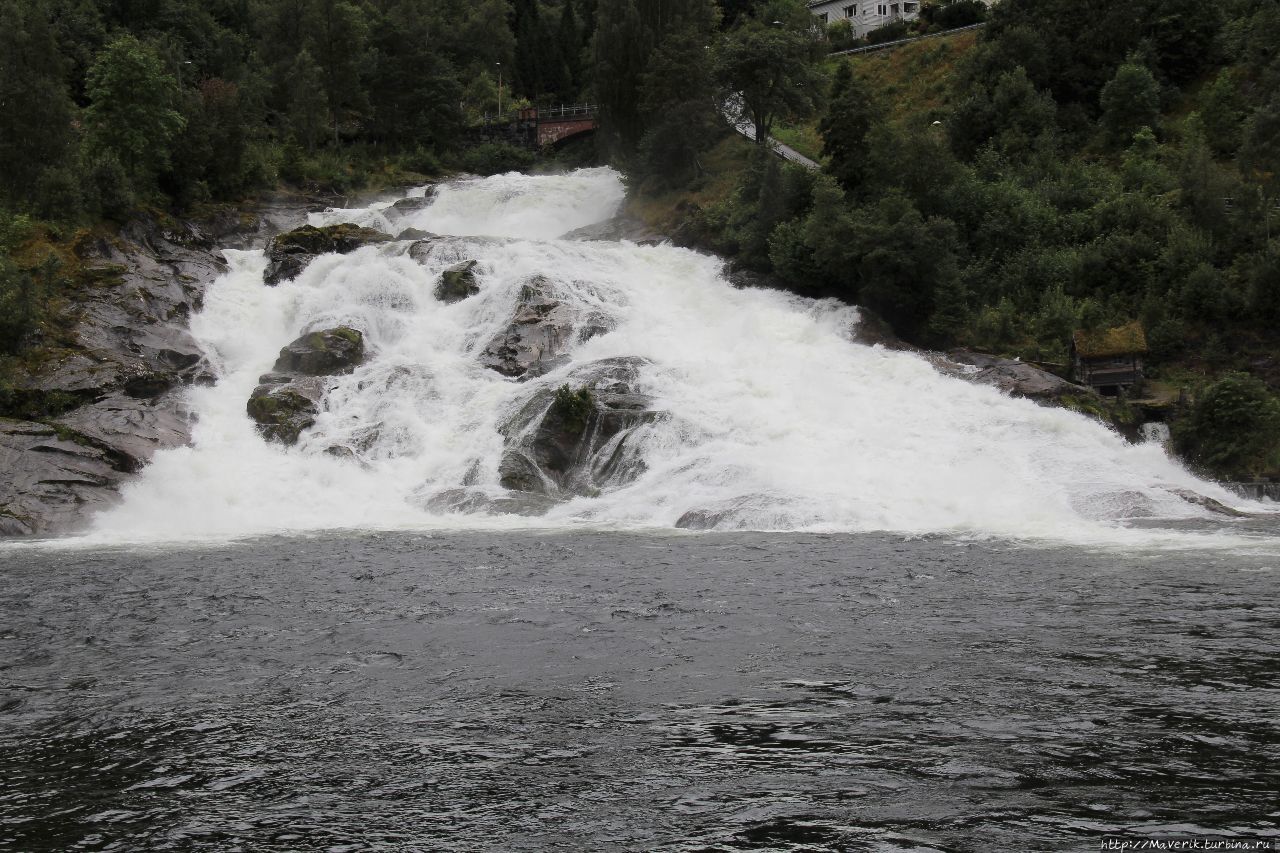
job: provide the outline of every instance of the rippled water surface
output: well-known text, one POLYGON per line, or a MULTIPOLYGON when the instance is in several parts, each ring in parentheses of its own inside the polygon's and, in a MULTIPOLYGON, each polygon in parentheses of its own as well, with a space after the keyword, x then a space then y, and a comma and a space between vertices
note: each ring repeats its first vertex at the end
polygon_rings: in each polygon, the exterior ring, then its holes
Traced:
POLYGON ((0 848, 16 850, 976 850, 1097 849, 1097 836, 1110 830, 1277 832, 1280 612, 1273 558, 1194 553, 1147 556, 866 535, 395 534, 259 540, 204 549, 110 551, 10 549, 0 553, 0 848))

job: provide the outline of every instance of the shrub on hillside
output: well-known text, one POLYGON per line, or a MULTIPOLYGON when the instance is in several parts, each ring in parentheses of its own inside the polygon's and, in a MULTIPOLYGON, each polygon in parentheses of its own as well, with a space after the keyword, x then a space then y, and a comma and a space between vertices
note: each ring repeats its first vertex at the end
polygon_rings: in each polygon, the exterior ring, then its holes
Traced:
POLYGON ((1280 402, 1259 379, 1234 373, 1210 385, 1200 394, 1188 414, 1175 422, 1173 432, 1175 447, 1188 460, 1214 474, 1229 478, 1248 478, 1275 471, 1280 465, 1280 402))

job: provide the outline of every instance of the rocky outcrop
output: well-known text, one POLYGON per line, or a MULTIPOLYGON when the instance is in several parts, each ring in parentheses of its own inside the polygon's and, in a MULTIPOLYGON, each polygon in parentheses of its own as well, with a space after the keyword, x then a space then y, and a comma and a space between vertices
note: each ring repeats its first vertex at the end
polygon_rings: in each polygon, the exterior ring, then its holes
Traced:
POLYGON ((0 418, 0 458, 4 463, 4 477, 0 478, 0 535, 21 535, 64 531, 80 526, 87 512, 108 507, 118 500, 117 490, 125 475, 108 450, 88 443, 71 431, 48 424, 0 418))
POLYGON ((564 352, 570 344, 582 338, 576 327, 577 313, 571 306, 555 296, 551 282, 543 277, 534 277, 523 285, 515 312, 504 329, 495 336, 482 350, 479 357, 481 364, 506 376, 517 378, 526 378, 544 373, 562 363, 564 352))
POLYGON ((267 249, 268 261, 263 277, 266 284, 271 285, 295 278, 318 256, 330 253, 347 254, 363 246, 392 241, 391 236, 375 229, 344 223, 320 228, 306 225, 278 235, 272 239, 267 249))
POLYGON ((976 383, 994 386, 1011 395, 1041 401, 1054 402, 1064 397, 1096 394, 1090 389, 1067 381, 1049 372, 1028 363, 964 350, 955 350, 942 357, 932 359, 935 365, 941 372, 976 383))
POLYGON ((633 481, 645 468, 632 443, 637 429, 665 415, 652 409, 652 400, 637 389, 639 372, 647 362, 637 358, 614 358, 588 364, 576 370, 559 389, 543 388, 533 395, 502 430, 507 446, 499 466, 500 484, 511 491, 552 497, 587 496, 633 481))
POLYGON ((35 342, 23 356, 24 368, 13 377, 0 425, 0 534, 62 533, 82 526, 92 512, 115 503, 119 486, 146 464, 157 451, 189 442, 191 419, 184 402, 186 387, 213 378, 201 351, 187 329, 188 317, 201 307, 205 287, 226 269, 210 234, 254 233, 263 226, 253 213, 220 216, 209 226, 155 219, 135 220, 115 235, 83 237, 75 246, 76 264, 68 265, 67 310, 49 322, 57 334, 35 342))
POLYGON ((260 377, 259 384, 246 404, 247 414, 257 423, 263 437, 289 445, 295 444, 302 432, 313 425, 329 385, 327 377, 349 373, 364 360, 364 345, 362 333, 346 326, 306 333, 283 348, 271 372, 260 377))
POLYGON ((435 186, 427 186, 423 196, 414 196, 398 199, 383 211, 384 216, 393 223, 419 212, 430 206, 435 201, 435 186))
POLYGON ((561 239, 584 241, 627 241, 646 246, 658 245, 666 241, 667 237, 654 229, 637 216, 628 213, 624 213, 607 220, 578 228, 563 235, 561 239))
POLYGON ((446 269, 441 273, 441 279, 434 291, 435 297, 439 300, 448 304, 460 301, 478 293, 480 288, 476 280, 476 269, 478 262, 474 260, 467 260, 446 269))

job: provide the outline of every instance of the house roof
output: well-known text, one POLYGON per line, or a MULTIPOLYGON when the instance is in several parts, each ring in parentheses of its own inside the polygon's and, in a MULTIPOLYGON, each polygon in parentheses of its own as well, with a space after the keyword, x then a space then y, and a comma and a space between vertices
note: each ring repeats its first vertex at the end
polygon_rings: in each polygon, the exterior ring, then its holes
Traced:
POLYGON ((1101 358, 1144 353, 1148 350, 1144 331, 1140 322, 1136 320, 1122 326, 1094 331, 1077 330, 1072 337, 1077 354, 1083 358, 1101 358))

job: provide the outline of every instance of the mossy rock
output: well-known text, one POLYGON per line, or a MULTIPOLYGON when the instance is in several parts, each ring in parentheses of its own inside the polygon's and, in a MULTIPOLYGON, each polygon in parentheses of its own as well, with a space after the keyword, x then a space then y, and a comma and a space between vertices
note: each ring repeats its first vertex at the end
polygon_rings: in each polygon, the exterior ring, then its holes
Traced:
POLYGON ((360 331, 347 327, 337 327, 304 334, 282 349, 273 369, 274 373, 291 375, 314 376, 331 375, 349 372, 362 362, 365 356, 363 336, 360 331))
POLYGON ((475 273, 478 263, 475 259, 457 264, 446 269, 442 272, 440 281, 435 290, 435 297, 439 300, 446 303, 455 303, 478 293, 479 289, 475 273))
POLYGON ((320 227, 307 225, 276 236, 268 247, 269 262, 264 274, 264 282, 271 285, 296 277, 317 256, 329 253, 347 254, 365 245, 389 242, 394 238, 378 230, 347 223, 335 225, 320 227))
POLYGON ((292 383, 284 386, 263 385, 258 387, 248 401, 246 408, 249 417, 257 423, 259 430, 265 438, 289 445, 295 444, 303 431, 314 425, 319 409, 318 401, 323 389, 304 387, 292 383))
POLYGON ((391 236, 378 230, 349 223, 342 223, 334 225, 319 227, 308 225, 277 235, 272 242, 272 249, 290 253, 304 253, 316 255, 332 252, 347 253, 365 245, 391 241, 391 236))

